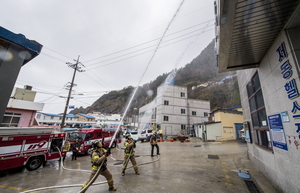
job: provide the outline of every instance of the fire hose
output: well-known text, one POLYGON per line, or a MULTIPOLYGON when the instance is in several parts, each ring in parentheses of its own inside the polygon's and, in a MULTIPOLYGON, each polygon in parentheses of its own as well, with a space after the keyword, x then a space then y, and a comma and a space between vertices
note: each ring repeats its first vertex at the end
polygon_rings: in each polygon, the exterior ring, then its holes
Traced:
MULTIPOLYGON (((50 189, 63 188, 80 187, 83 185, 81 184, 74 184, 70 185, 65 185, 55 186, 45 187, 23 191, 22 193, 32 192, 36 191, 40 191, 50 189)), ((63 158, 60 150, 57 148, 59 152, 61 159, 61 165, 63 169, 70 171, 77 171, 90 172, 90 170, 86 170, 72 169, 65 168, 63 163, 62 158, 63 158)), ((150 161, 151 162, 146 162, 138 164, 138 166, 153 163, 159 160, 160 159, 159 155, 158 155, 156 160, 150 161)), ((106 181, 101 181, 103 182, 92 183, 94 184, 90 183, 89 188, 92 185, 101 185, 107 183, 106 181)), ((113 160, 117 160, 111 154, 110 156, 113 160)), ((130 157, 129 156, 126 162, 126 167, 127 165, 130 157)), ((80 191, 81 192, 88 189, 86 188, 85 190, 85 188, 80 191)), ((131 166, 127 168, 128 169, 134 167, 132 166, 131 166)), ((146 156, 150 156, 148 155, 143 155, 146 156)), ((89 182, 92 182, 93 178, 92 180, 89 182)), ((94 177, 96 176, 96 173, 94 177)))
MULTIPOLYGON (((67 185, 55 186, 45 187, 24 191, 21 193, 25 193, 29 192, 45 190, 49 189, 62 188, 79 187, 83 186, 81 185, 83 184, 74 184, 72 185, 67 185)), ((56 148, 58 149, 60 156, 62 168, 66 170, 73 171, 77 171, 90 172, 89 170, 85 170, 71 169, 65 168, 63 162, 62 158, 63 158, 60 150, 57 146, 56 148)), ((92 184, 94 185, 98 185, 108 183, 105 181, 101 181, 103 182, 99 182, 92 184)), ((87 189, 83 189, 79 192, 81 192, 87 189)), ((102 166, 103 162, 102 162, 100 167, 102 166)), ((100 171, 99 169, 97 172, 100 171)), ((94 178, 96 175, 95 173, 95 175, 94 178)), ((91 182, 93 179, 90 181, 91 182)))

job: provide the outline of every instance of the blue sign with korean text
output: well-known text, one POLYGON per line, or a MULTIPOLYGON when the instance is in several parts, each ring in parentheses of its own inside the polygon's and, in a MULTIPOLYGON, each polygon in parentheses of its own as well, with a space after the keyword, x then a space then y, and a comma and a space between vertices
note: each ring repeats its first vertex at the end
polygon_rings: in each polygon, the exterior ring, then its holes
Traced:
POLYGON ((273 144, 273 146, 284 150, 288 150, 287 146, 286 139, 282 122, 281 116, 280 114, 276 114, 274 115, 268 116, 268 117, 270 128, 273 144))

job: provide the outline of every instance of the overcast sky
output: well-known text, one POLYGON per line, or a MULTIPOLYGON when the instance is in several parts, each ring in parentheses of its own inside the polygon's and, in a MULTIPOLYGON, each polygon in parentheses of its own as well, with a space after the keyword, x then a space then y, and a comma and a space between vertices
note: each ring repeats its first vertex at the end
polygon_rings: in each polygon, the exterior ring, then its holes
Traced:
POLYGON ((65 88, 66 84, 72 80, 73 70, 65 62, 75 63, 76 59, 80 56, 79 60, 84 66, 85 72, 77 72, 74 83, 77 85, 72 93, 74 98, 70 100, 69 105, 81 106, 85 108, 90 105, 102 95, 113 90, 120 90, 128 86, 137 86, 141 80, 141 85, 153 81, 156 77, 173 69, 183 67, 197 57, 201 52, 213 39, 215 35, 214 26, 214 0, 185 0, 175 18, 171 24, 172 19, 183 0, 41 0, 10 0, 1 2, 0 10, 1 26, 13 32, 25 35, 27 39, 34 40, 43 45, 42 51, 38 56, 22 67, 15 86, 21 88, 29 84, 37 94, 35 101, 46 104, 42 112, 49 113, 63 113, 68 92, 65 88), (154 51, 166 30, 166 34, 156 52, 154 51))

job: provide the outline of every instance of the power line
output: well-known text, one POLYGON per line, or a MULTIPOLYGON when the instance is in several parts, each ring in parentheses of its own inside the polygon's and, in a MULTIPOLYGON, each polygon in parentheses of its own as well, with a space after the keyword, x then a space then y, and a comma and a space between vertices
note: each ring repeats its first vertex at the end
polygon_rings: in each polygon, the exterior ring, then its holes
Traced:
MULTIPOLYGON (((136 53, 137 52, 151 48, 151 47, 155 47, 155 45, 152 45, 144 48, 142 48, 138 50, 127 53, 122 55, 116 56, 113 58, 108 59, 88 65, 89 67, 94 65, 97 64, 105 62, 119 58, 125 56, 136 53)), ((164 44, 173 40, 175 40, 179 38, 183 37, 192 33, 194 33, 202 30, 202 32, 208 27, 214 26, 213 23, 212 25, 206 26, 205 27, 198 30, 196 30, 192 32, 187 33, 180 36, 175 37, 171 39, 163 41, 162 44, 164 44)), ((197 36, 202 33, 199 33, 192 36, 187 37, 189 38, 182 39, 179 41, 175 41, 178 42, 179 42, 187 39, 193 37, 197 36)), ((169 44, 167 45, 171 45, 173 44, 169 44)), ((162 47, 164 46, 160 46, 160 48, 162 47)), ((150 50, 148 51, 152 51, 154 50, 150 50)))
POLYGON ((65 63, 64 61, 56 57, 50 55, 44 52, 41 52, 41 55, 44 55, 55 60, 65 63))
MULTIPOLYGON (((89 60, 85 61, 85 63, 86 63, 99 59, 107 57, 113 55, 129 50, 130 50, 134 48, 142 46, 149 43, 154 42, 158 40, 160 40, 160 38, 158 38, 151 40, 134 46, 118 51, 113 53, 102 56, 89 60)), ((210 22, 214 20, 213 19, 209 19, 211 20, 208 20, 199 24, 189 27, 167 35, 164 36, 167 37, 168 37, 179 33, 196 27, 210 22)), ((200 30, 203 28, 199 29, 200 30)))
MULTIPOLYGON (((142 55, 153 51, 156 49, 153 49, 151 50, 134 55, 123 59, 115 61, 110 63, 104 64, 103 65, 94 67, 89 69, 90 70, 91 70, 102 67, 110 65, 126 60, 142 55)), ((198 34, 193 35, 188 37, 166 45, 162 46, 161 46, 157 49, 160 49, 174 44, 185 40, 188 39, 198 36, 198 35, 209 31, 214 30, 214 28, 210 29, 209 29, 205 31, 203 31, 198 34)), ((100 62, 92 64, 93 65, 103 63, 103 61, 100 62)))
MULTIPOLYGON (((177 20, 179 20, 189 15, 204 9, 208 7, 213 6, 213 4, 209 4, 205 6, 194 11, 189 13, 177 18, 177 20)), ((94 52, 98 50, 104 49, 105 48, 119 43, 131 38, 132 37, 128 38, 127 38, 119 41, 107 46, 100 48, 94 50, 86 53, 80 55, 86 55, 90 53, 94 52)), ((133 37, 135 37, 142 34, 162 26, 165 26, 166 23, 164 23, 162 24, 157 26, 151 29, 147 30, 144 31, 132 36, 133 37)), ((88 61, 84 61, 85 64, 88 61)))
POLYGON ((60 55, 72 60, 73 58, 70 57, 60 53, 56 51, 51 49, 44 46, 43 47, 45 48, 60 55))

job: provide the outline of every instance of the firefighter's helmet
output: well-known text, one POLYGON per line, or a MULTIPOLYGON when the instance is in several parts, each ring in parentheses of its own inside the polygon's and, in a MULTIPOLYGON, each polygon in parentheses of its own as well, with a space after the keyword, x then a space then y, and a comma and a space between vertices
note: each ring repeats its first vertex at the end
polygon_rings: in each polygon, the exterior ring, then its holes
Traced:
POLYGON ((92 144, 92 148, 95 149, 103 147, 102 146, 102 142, 98 140, 94 141, 92 144))
POLYGON ((125 138, 127 139, 132 136, 130 134, 126 134, 125 138))

